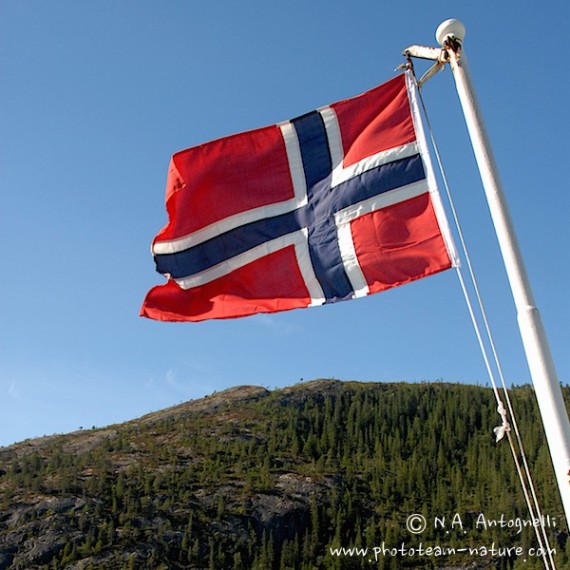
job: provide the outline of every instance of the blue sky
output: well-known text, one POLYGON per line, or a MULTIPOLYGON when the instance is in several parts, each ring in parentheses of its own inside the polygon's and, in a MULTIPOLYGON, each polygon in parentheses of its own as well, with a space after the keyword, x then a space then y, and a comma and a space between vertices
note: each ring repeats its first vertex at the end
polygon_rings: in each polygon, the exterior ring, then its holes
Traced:
MULTIPOLYGON (((4 0, 0 7, 0 229, 3 247, 0 289, 0 446, 31 437, 118 422, 235 385, 250 384, 277 387, 319 377, 376 381, 414 381, 489 382, 454 271, 350 303, 237 320, 179 324, 156 323, 137 316, 146 291, 163 280, 154 270, 149 242, 166 221, 164 190, 170 154, 204 141, 288 119, 328 103, 357 94, 391 78, 409 44, 436 45, 434 31, 448 17, 460 17, 467 27, 466 51, 539 308, 542 313, 560 379, 570 382, 568 350, 570 305, 566 294, 570 201, 564 167, 569 155, 568 82, 564 70, 570 11, 567 1, 426 3, 259 1, 75 1, 4 0)), ((530 379, 520 341, 513 304, 449 69, 428 82, 424 95, 485 300, 508 382, 527 383, 530 379)), ((418 73, 428 65, 417 61, 418 73)))

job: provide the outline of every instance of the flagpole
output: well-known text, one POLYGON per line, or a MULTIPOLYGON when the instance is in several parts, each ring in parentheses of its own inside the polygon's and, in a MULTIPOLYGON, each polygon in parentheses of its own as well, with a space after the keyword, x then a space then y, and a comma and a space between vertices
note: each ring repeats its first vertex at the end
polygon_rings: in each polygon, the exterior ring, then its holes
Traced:
POLYGON ((465 28, 460 21, 453 19, 441 23, 436 32, 436 38, 446 52, 453 74, 492 217, 515 303, 520 331, 553 463, 567 522, 570 526, 570 425, 561 390, 540 314, 535 302, 494 158, 474 89, 462 43, 465 35, 465 28))

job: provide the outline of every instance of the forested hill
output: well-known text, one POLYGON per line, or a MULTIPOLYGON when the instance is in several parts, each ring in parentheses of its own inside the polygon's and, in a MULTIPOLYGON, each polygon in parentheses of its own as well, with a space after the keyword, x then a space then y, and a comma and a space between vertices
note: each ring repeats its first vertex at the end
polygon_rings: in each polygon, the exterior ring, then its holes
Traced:
MULTIPOLYGON (((271 391, 258 387, 238 387, 115 426, 37 439, 0 449, 0 569, 230 569, 288 570, 374 568, 542 568, 532 527, 519 528, 529 518, 507 440, 495 444, 493 428, 501 423, 490 388, 450 384, 363 383, 320 380, 271 391)), ((514 389, 511 395, 545 517, 557 568, 570 568, 570 545, 533 392, 528 386, 514 389)))

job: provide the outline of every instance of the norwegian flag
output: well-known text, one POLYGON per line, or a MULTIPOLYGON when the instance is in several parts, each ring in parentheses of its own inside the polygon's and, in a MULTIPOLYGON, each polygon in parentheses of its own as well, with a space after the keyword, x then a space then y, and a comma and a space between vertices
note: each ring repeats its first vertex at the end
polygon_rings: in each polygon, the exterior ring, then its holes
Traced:
POLYGON ((340 101, 289 121, 217 140, 176 153, 172 158, 167 179, 166 200, 169 222, 153 240, 152 249, 158 271, 168 277, 167 283, 150 289, 140 315, 164 321, 192 321, 237 317, 288 310, 351 299, 382 291, 450 268, 455 262, 455 253, 428 158, 415 101, 415 86, 407 72, 357 97, 340 101))

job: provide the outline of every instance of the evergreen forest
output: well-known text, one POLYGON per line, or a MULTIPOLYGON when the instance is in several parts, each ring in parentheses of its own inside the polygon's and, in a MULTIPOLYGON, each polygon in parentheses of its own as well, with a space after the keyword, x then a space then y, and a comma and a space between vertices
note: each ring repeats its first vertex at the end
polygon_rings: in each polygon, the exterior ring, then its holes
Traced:
MULTIPOLYGON (((267 570, 453 568, 537 569, 544 566, 507 439, 496 443, 493 429, 501 423, 492 389, 480 386, 442 383, 366 383, 318 379, 275 390, 249 386, 238 387, 118 425, 29 440, 0 449, 0 570, 190 569, 267 570)), ((513 387, 510 393, 543 514, 552 557, 558 568, 570 568, 568 534, 534 393, 530 386, 513 387)))

